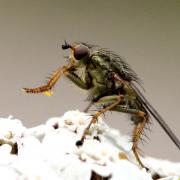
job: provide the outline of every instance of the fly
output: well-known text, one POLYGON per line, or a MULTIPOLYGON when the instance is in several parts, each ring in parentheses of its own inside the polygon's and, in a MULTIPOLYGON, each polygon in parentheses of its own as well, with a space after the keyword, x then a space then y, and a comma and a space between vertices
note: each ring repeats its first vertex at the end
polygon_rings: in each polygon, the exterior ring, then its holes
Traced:
POLYGON ((86 128, 80 140, 76 142, 76 146, 81 146, 92 124, 97 122, 97 118, 102 114, 108 111, 116 111, 131 114, 131 120, 134 124, 134 128, 132 138, 133 145, 132 146, 132 150, 138 162, 141 167, 145 167, 139 156, 139 150, 138 146, 143 136, 144 131, 147 125, 150 121, 150 115, 154 117, 174 143, 180 150, 180 142, 173 132, 158 113, 151 105, 139 89, 137 85, 141 86, 141 82, 137 75, 127 62, 124 61, 120 56, 113 52, 106 49, 99 48, 98 50, 96 46, 81 42, 69 43, 65 42, 62 46, 62 50, 70 49, 70 54, 68 58, 69 63, 65 66, 61 67, 54 71, 46 84, 42 86, 35 88, 24 88, 25 92, 30 93, 44 93, 47 95, 51 95, 52 90, 54 86, 60 77, 64 75, 69 79, 76 85, 81 88, 87 90, 89 93, 88 99, 90 102, 89 106, 84 110, 87 111, 93 104, 100 107, 93 116, 89 124, 86 128), (85 70, 83 76, 78 74, 78 70, 82 68, 86 69, 85 70))

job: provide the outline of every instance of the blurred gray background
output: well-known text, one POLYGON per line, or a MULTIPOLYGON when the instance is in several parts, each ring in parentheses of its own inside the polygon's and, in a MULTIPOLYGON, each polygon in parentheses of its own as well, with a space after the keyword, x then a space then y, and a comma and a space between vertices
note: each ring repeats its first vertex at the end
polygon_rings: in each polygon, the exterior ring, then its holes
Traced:
MULTIPOLYGON (((74 1, 70 0, 0 0, 0 101, 0 117, 6 117, 10 114, 23 121, 24 125, 29 127, 43 123, 49 118, 55 116, 60 116, 68 110, 76 109, 83 110, 87 104, 86 100, 86 94, 74 86, 63 77, 56 86, 54 96, 48 97, 41 95, 35 95, 25 94, 20 90, 24 87, 34 87, 44 84, 46 76, 58 67, 65 64, 65 60, 63 56, 68 53, 61 50, 61 45, 65 39, 70 42, 77 41, 83 41, 109 48, 117 52, 127 60, 142 79, 146 90, 145 95, 164 118, 176 135, 180 138, 180 121, 179 114, 180 110, 179 106, 180 100, 180 37, 180 1, 170 0, 127 0, 107 1, 101 0, 97 1, 93 0, 89 1, 83 0, 74 1)), ((161 158, 180 161, 180 155, 179 151, 160 127, 155 120, 152 120, 151 128, 152 132, 146 132, 150 139, 142 148, 145 154, 161 158)), ((124 133, 131 134, 133 127, 127 116, 120 113, 106 113, 106 122, 112 126, 118 128, 124 133)))

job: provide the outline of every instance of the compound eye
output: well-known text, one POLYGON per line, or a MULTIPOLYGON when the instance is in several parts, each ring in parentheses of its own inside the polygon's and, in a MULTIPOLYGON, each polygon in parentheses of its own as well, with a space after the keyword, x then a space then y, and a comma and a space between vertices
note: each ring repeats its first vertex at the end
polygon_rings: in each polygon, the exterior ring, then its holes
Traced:
POLYGON ((78 45, 74 47, 74 56, 76 60, 80 60, 85 57, 90 55, 90 52, 88 47, 84 45, 78 45))

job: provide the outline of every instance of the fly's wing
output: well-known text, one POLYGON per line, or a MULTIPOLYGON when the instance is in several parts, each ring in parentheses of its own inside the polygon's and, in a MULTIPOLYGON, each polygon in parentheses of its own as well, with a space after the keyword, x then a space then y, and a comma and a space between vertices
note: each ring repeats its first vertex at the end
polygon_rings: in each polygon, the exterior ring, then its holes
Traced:
POLYGON ((175 144, 178 148, 179 150, 180 148, 180 142, 179 140, 169 127, 163 119, 159 114, 149 102, 137 87, 134 82, 130 82, 130 84, 134 91, 136 92, 140 99, 143 105, 146 109, 157 121, 163 129, 175 144))

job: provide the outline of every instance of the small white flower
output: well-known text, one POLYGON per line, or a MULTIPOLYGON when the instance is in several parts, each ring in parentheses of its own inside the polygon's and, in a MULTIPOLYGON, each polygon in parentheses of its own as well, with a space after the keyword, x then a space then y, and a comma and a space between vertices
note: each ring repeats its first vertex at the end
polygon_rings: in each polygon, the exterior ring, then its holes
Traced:
POLYGON ((114 162, 118 160, 119 160, 119 155, 118 157, 119 151, 117 148, 113 148, 110 144, 104 143, 102 143, 96 140, 90 139, 89 140, 85 140, 83 146, 78 149, 76 153, 80 156, 82 160, 90 162, 99 164, 100 165, 106 165, 110 162, 114 162))
POLYGON ((23 133, 26 129, 22 124, 20 120, 16 119, 13 119, 12 116, 9 116, 9 118, 0 118, 0 139, 10 140, 15 141, 20 137, 21 137, 23 133))
POLYGON ((4 144, 0 146, 0 156, 3 156, 11 153, 12 148, 13 147, 8 144, 4 144))
POLYGON ((180 162, 171 162, 167 160, 162 160, 149 157, 145 157, 144 159, 143 157, 143 161, 148 168, 150 168, 150 169, 152 173, 153 174, 157 172, 158 172, 159 175, 163 177, 170 176, 174 176, 179 175, 179 179, 180 177, 180 162))
MULTIPOLYGON (((21 180, 67 180, 90 180, 94 174, 98 175, 101 177, 107 177, 111 180, 117 180, 121 179, 126 180, 152 180, 151 174, 142 169, 134 163, 134 155, 128 151, 130 151, 132 144, 129 137, 123 136, 116 130, 108 127, 101 118, 98 118, 98 122, 93 124, 89 130, 83 143, 82 146, 77 147, 76 143, 81 137, 92 118, 93 117, 88 114, 77 111, 68 111, 61 117, 50 118, 45 125, 41 125, 32 128, 26 129, 20 121, 11 117, 7 118, 0 118, 0 173, 0 179, 5 179, 12 180, 16 179, 21 180), (15 155, 10 154, 15 143, 17 144, 18 153, 15 155)), ((168 176, 162 180, 178 180, 177 175, 180 175, 179 163, 171 163, 160 160, 155 160, 148 158, 144 158, 143 161, 150 169, 152 173, 158 172, 159 175, 168 176)))

